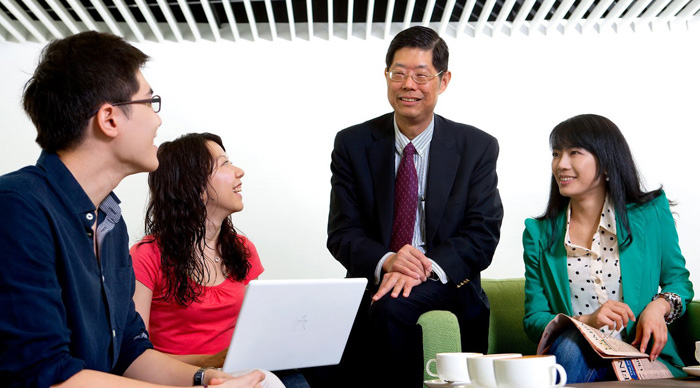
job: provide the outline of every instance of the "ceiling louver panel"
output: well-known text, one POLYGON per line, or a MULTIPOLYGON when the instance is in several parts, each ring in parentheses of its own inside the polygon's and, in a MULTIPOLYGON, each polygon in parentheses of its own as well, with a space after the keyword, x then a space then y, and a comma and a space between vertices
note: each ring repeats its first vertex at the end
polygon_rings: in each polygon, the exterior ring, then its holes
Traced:
POLYGON ((687 30, 696 28, 700 19, 700 0, 334 0, 0 0, 0 41, 42 43, 85 30, 95 30, 114 33, 134 42, 151 41, 205 41, 220 42, 333 39, 390 39, 399 31, 411 25, 426 25, 436 29, 441 34, 456 38, 469 38, 524 35, 585 34, 612 31, 687 30))

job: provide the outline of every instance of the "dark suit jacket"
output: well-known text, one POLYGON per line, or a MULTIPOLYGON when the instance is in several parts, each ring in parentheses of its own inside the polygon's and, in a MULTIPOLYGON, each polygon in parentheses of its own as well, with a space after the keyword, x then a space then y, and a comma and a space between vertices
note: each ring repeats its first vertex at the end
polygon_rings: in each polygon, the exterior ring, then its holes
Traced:
MULTIPOLYGON (((498 155, 498 144, 495 138, 471 126, 457 123, 435 115, 434 133, 430 148, 425 199, 426 235, 426 255, 443 268, 454 286, 459 288, 469 283, 477 295, 483 295, 480 285, 480 272, 489 266, 499 239, 503 210, 497 187, 496 163, 498 155)), ((374 285, 374 273, 377 263, 389 250, 392 229, 395 171, 395 142, 392 112, 343 130, 337 134, 332 155, 332 182, 327 246, 331 253, 348 271, 348 277, 366 277, 374 285)), ((488 306, 486 298, 482 296, 482 300, 488 306)))

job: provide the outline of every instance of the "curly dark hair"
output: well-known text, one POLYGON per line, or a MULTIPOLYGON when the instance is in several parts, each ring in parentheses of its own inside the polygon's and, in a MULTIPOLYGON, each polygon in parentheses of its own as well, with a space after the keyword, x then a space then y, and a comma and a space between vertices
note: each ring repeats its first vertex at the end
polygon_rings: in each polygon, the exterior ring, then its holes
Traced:
MULTIPOLYGON (((203 195, 209 187, 209 178, 216 165, 207 146, 208 141, 214 142, 225 149, 220 137, 209 133, 191 133, 182 136, 173 141, 164 143, 159 146, 157 155, 160 163, 158 168, 149 174, 148 180, 150 191, 150 197, 146 212, 145 227, 146 234, 151 235, 140 243, 158 243, 161 253, 161 265, 165 281, 162 299, 172 299, 180 305, 186 306, 198 300, 204 291, 202 284, 208 280, 202 259, 204 255, 204 241, 206 234, 207 210, 203 195)), ((225 267, 225 273, 235 281, 244 281, 250 268, 250 264, 247 259, 250 254, 238 236, 229 215, 222 223, 216 249, 225 267)))

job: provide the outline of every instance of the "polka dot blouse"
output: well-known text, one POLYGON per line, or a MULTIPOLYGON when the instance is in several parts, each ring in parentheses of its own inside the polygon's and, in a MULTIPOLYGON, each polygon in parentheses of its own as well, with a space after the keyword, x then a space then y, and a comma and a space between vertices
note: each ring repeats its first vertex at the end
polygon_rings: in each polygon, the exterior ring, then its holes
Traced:
MULTIPOLYGON (((570 204, 567 210, 567 222, 565 244, 567 255, 567 265, 572 306, 575 315, 584 315, 592 313, 609 300, 618 301, 623 301, 622 289, 615 215, 613 204, 606 198, 598 227, 593 237, 590 248, 577 245, 571 242, 569 228, 571 213, 570 204)), ((615 337, 621 339, 619 332, 615 337)))

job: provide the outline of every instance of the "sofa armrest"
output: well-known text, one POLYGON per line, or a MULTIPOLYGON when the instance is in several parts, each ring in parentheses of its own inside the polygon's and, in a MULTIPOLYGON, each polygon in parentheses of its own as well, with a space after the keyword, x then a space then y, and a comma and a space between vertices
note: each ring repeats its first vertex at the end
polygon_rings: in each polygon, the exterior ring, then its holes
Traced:
POLYGON ((695 358, 695 342, 700 340, 700 300, 693 300, 688 305, 685 314, 675 322, 669 326, 669 330, 678 348, 679 354, 685 365, 697 365, 700 363, 695 358))

